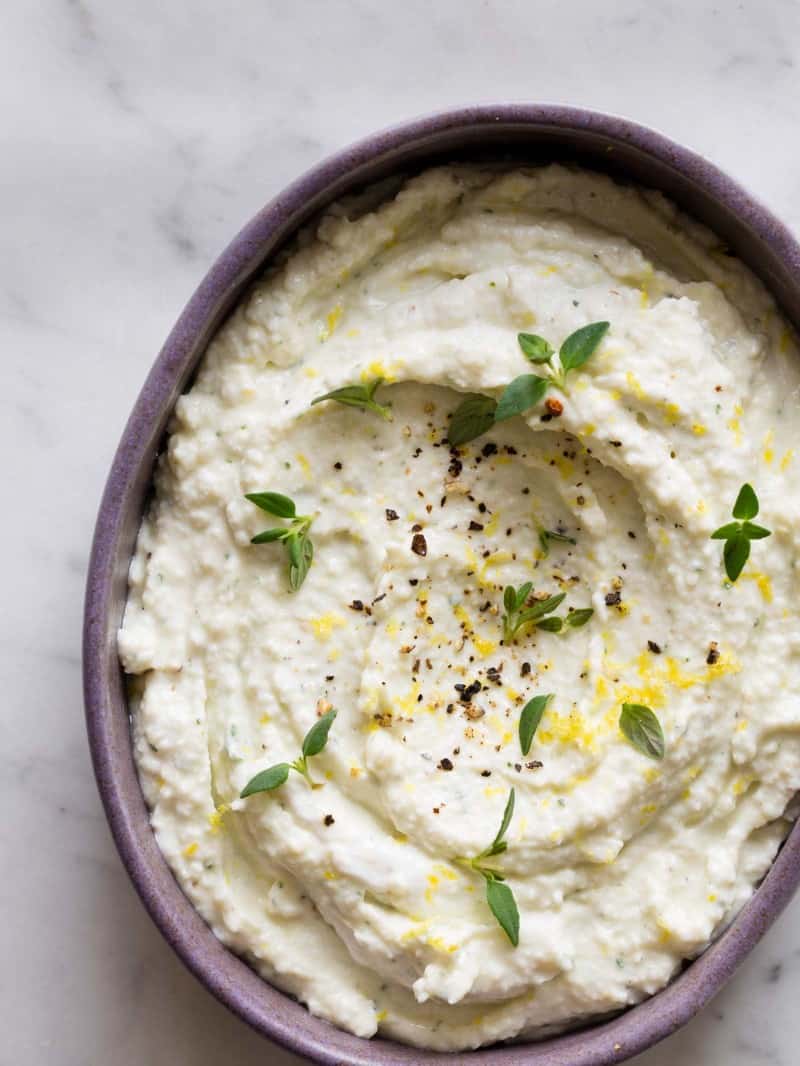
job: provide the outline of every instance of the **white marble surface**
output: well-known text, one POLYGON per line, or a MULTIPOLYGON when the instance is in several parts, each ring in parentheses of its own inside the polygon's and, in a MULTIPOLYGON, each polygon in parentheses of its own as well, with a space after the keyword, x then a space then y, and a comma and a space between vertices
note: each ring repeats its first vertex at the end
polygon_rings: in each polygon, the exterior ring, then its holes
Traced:
MULTIPOLYGON (((138 904, 114 851, 97 798, 85 744, 79 674, 79 640, 84 571, 96 506, 116 441, 150 362, 187 297, 221 247, 249 216, 294 176, 335 148, 382 125, 435 108, 482 100, 557 100, 626 113, 700 149, 752 188, 800 230, 800 7, 792 0, 659 0, 481 2, 477 0, 294 0, 5 0, 0 47, 2 222, 0 226, 0 443, 6 461, 0 543, 5 560, 0 650, 4 697, 0 726, 0 869, 0 1065, 5 1066, 205 1066, 300 1062, 268 1045, 219 1006, 179 965, 138 904)), ((791 1066, 799 1060, 800 900, 772 930, 721 996, 679 1035, 636 1060, 638 1066, 791 1066)))

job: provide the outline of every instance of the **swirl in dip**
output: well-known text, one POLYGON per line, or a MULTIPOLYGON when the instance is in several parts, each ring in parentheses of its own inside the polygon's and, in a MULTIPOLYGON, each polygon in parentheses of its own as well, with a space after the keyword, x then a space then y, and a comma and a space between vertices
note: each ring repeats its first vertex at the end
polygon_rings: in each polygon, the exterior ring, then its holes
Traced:
POLYGON ((462 167, 431 170, 402 185, 394 199, 337 205, 264 275, 212 341, 191 390, 178 401, 130 574, 130 596, 118 645, 131 687, 136 758, 158 842, 183 889, 220 939, 317 1014, 362 1037, 381 1033, 425 1048, 464 1049, 514 1037, 534 1037, 634 1003, 664 987, 683 960, 699 953, 751 895, 785 837, 800 776, 798 681, 798 468, 793 452, 800 380, 794 340, 761 284, 709 234, 660 197, 595 174, 550 166, 532 170, 462 167), (540 334, 555 347, 588 322, 611 324, 589 361, 570 373, 553 412, 541 402, 458 448, 448 445, 449 420, 466 393, 494 398, 519 374, 544 372, 522 354, 518 333, 540 334), (313 561, 301 588, 290 591, 284 542, 252 545, 252 536, 286 521, 263 514, 244 494, 282 492, 312 519, 313 561), (557 634, 529 626, 503 641, 504 588, 527 582, 534 597, 567 593, 560 610, 594 607, 590 621, 557 634), (755 486, 770 539, 757 540, 738 581, 725 577, 722 540, 713 540, 745 481, 755 486), (491 860, 512 892, 520 919, 516 948, 488 907, 483 878, 460 859, 491 845, 512 787, 517 800, 504 851, 491 860), (329 702, 339 710, 325 747, 310 763, 316 789, 295 772, 276 790, 238 798, 254 774, 299 755, 303 737, 329 702), (623 734, 618 720, 624 703, 649 707, 664 733, 664 758, 652 758, 623 734), (375 397, 393 416, 315 398, 324 392, 383 379, 375 397), (518 732, 522 707, 541 693, 551 695, 526 756, 518 732))

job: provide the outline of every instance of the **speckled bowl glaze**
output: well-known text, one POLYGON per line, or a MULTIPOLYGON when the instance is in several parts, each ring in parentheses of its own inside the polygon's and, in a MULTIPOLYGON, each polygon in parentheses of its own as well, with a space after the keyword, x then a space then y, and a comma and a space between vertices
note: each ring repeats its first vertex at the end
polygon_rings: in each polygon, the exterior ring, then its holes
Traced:
POLYGON ((541 1066, 608 1066, 642 1051, 687 1022, 721 987, 791 898, 800 880, 800 826, 795 826, 759 888, 729 928, 667 987, 638 1006, 582 1030, 532 1044, 505 1045, 457 1055, 427 1053, 383 1039, 362 1040, 310 1015, 304 1007, 269 985, 217 940, 178 886, 155 842, 133 760, 125 689, 115 646, 126 597, 127 573, 158 450, 175 400, 187 387, 209 340, 253 276, 302 223, 342 194, 388 175, 456 159, 505 158, 513 162, 573 161, 660 190, 711 228, 762 278, 796 328, 800 326, 800 247, 783 225, 745 191, 706 160, 657 133, 621 118, 560 106, 502 105, 472 107, 429 116, 375 134, 326 160, 293 183, 254 217, 216 260, 183 311, 144 384, 125 429, 110 472, 100 508, 88 572, 84 630, 84 683, 88 734, 99 789, 118 851, 144 904, 170 946, 215 996, 260 1032, 297 1053, 329 1066, 452 1063, 541 1066))

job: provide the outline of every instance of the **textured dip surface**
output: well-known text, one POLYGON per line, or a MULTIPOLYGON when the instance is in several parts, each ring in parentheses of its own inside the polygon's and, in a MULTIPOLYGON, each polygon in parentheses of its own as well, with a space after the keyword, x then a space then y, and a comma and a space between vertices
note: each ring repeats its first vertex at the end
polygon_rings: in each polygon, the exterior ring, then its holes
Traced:
POLYGON ((387 192, 381 203, 338 205, 262 278, 212 341, 191 391, 178 402, 133 562, 120 653, 131 683, 136 758, 159 845, 188 896, 221 940, 317 1014, 365 1038, 377 1032, 427 1048, 456 1049, 545 1032, 636 1002, 660 989, 746 903, 786 834, 800 777, 798 574, 798 365, 794 340, 761 284, 712 237, 658 196, 559 166, 515 172, 466 167, 431 170, 387 192), (558 346, 573 330, 599 320, 611 327, 590 361, 570 375, 558 418, 540 404, 455 450, 447 444, 448 420, 466 392, 497 397, 510 380, 531 370, 516 337, 527 330, 558 346), (249 543, 273 521, 243 496, 265 490, 288 494, 313 521, 314 562, 300 590, 290 592, 283 545, 249 543), (537 595, 566 592, 563 608, 595 608, 587 625, 558 634, 530 628, 503 642, 503 587, 528 581, 537 595), (475 855, 492 842, 512 785, 517 804, 498 863, 520 908, 519 946, 513 947, 487 907, 483 880, 453 859, 475 855), (727 581, 715 528, 727 522, 742 483, 754 485, 771 538, 756 542, 737 582, 727 581), (259 770, 296 757, 321 699, 339 709, 325 750, 312 761, 316 789, 295 773, 276 791, 237 798, 259 770), (651 707, 664 729, 665 758, 651 759, 626 740, 618 724, 623 702, 651 707), (314 397, 378 377, 393 419, 314 397), (526 757, 517 727, 523 705, 542 693, 553 694, 526 757), (574 540, 541 546, 540 530, 557 530, 574 540))

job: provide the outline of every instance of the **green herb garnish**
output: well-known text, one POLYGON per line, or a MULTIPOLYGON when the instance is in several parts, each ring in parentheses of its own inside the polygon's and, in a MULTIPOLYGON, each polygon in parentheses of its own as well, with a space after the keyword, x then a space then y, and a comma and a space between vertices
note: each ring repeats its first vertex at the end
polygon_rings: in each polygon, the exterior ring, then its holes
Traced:
POLYGON ((516 378, 505 388, 497 404, 494 416, 494 422, 500 422, 523 413, 535 405, 543 398, 548 386, 548 380, 533 374, 526 374, 516 378))
POLYGON ((468 442, 483 434, 494 425, 497 402, 490 397, 481 394, 471 393, 466 396, 455 410, 451 420, 448 432, 448 443, 454 447, 468 442))
POLYGON ((345 405, 357 407, 372 411, 387 420, 392 420, 391 407, 375 402, 374 395, 377 389, 383 382, 383 378, 379 377, 368 383, 342 387, 315 398, 311 402, 311 406, 324 401, 332 400, 345 405))
POLYGON ((505 882, 505 876, 494 867, 485 865, 485 860, 505 852, 508 845, 504 838, 513 814, 515 801, 515 793, 512 787, 507 801, 500 827, 492 843, 474 858, 458 858, 453 860, 458 864, 474 871, 482 876, 485 882, 487 903, 497 921, 514 947, 519 945, 519 913, 512 891, 505 882))
POLYGON ((547 340, 537 335, 525 333, 518 333, 518 342, 524 354, 529 361, 535 364, 549 363, 554 353, 554 349, 547 340))
POLYGON ((562 388, 567 373, 584 365, 594 353, 610 327, 610 322, 601 321, 593 323, 579 329, 568 336, 562 344, 559 353, 560 372, 557 374, 556 381, 562 388))
POLYGON ((552 694, 545 695, 537 696, 527 702, 522 711, 519 723, 519 736, 522 754, 527 757, 535 734, 547 705, 553 698, 552 694))
POLYGON ((253 777, 240 793, 240 799, 262 792, 271 791, 285 783, 291 770, 300 773, 312 788, 322 787, 313 781, 309 773, 307 760, 321 752, 326 745, 330 728, 337 714, 336 708, 332 708, 319 718, 307 733, 302 744, 301 756, 291 763, 279 763, 262 771, 253 777))
POLYGON ((541 549, 546 558, 549 553, 549 548, 550 542, 567 543, 573 545, 577 545, 577 540, 573 537, 555 530, 547 530, 543 528, 539 530, 539 541, 541 549))
POLYGON ((610 326, 609 322, 597 322, 585 326, 568 336, 563 343, 558 354, 558 362, 554 363, 555 349, 543 338, 533 334, 518 333, 518 342, 527 359, 532 363, 548 366, 548 377, 529 374, 519 376, 506 386, 498 401, 482 394, 471 393, 464 398, 452 416, 447 439, 450 446, 458 446, 479 437, 497 423, 523 413, 538 404, 551 384, 564 390, 568 372, 583 365, 595 351, 610 326))
POLYGON ((290 525, 271 528, 258 534, 251 539, 251 544, 260 544, 278 541, 283 542, 288 556, 289 566, 288 570, 290 587, 294 592, 301 587, 313 560, 313 546, 308 533, 314 517, 305 515, 297 515, 294 500, 284 495, 273 492, 247 493, 244 497, 266 513, 281 518, 290 520, 290 525))
POLYGON ((639 704, 623 703, 619 721, 619 726, 622 732, 631 744, 643 754, 653 759, 660 760, 664 757, 665 749, 665 740, 661 725, 657 717, 649 707, 639 704))
POLYGON ((539 364, 546 364, 549 369, 549 378, 543 379, 547 385, 551 383, 564 390, 568 372, 584 365, 595 351, 610 327, 609 322, 596 322, 581 328, 569 335, 562 344, 558 354, 558 361, 554 364, 555 351, 547 341, 537 335, 522 333, 518 334, 518 342, 523 352, 530 361, 539 364))
POLYGON ((533 625, 537 628, 549 632, 559 633, 565 628, 577 628, 586 624, 593 615, 593 608, 570 610, 564 617, 556 616, 551 613, 565 600, 566 593, 561 593, 538 600, 527 605, 533 587, 531 582, 526 582, 517 589, 512 586, 507 586, 504 591, 503 639, 506 644, 510 643, 516 636, 520 629, 527 625, 533 625))
POLYGON ((746 483, 741 487, 733 508, 733 518, 737 520, 726 524, 719 528, 711 535, 711 539, 720 539, 725 541, 723 557, 726 572, 730 582, 735 582, 740 575, 750 555, 750 542, 770 536, 771 531, 750 521, 759 513, 759 503, 755 492, 750 484, 746 483))

